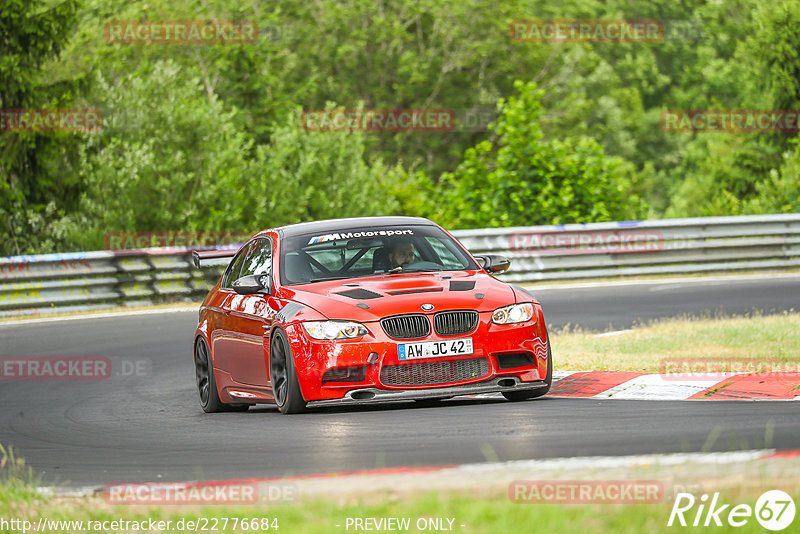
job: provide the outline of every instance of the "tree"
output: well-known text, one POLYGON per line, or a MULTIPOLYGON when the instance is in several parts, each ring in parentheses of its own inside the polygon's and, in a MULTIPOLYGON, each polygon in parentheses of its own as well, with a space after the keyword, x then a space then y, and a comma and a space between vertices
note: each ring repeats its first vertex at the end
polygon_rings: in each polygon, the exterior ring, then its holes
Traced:
POLYGON ((241 221, 255 221, 262 227, 332 218, 389 214, 396 213, 400 208, 396 197, 404 194, 404 173, 400 167, 389 168, 379 160, 367 162, 365 134, 360 132, 318 132, 304 130, 300 118, 301 109, 297 108, 273 131, 269 145, 258 145, 250 173, 251 179, 241 185, 235 205, 241 206, 241 221))
POLYGON ((636 176, 632 164, 618 157, 606 156, 601 146, 592 138, 584 137, 550 140, 545 138, 540 125, 542 91, 537 91, 535 83, 518 82, 514 83, 518 94, 498 103, 500 118, 492 127, 498 140, 482 142, 467 151, 464 160, 455 172, 445 174, 442 181, 445 188, 439 200, 440 209, 438 216, 443 223, 459 227, 483 227, 573 223, 621 220, 640 216, 645 209, 634 188, 636 176))
POLYGON ((787 150, 783 155, 783 162, 779 169, 771 170, 768 178, 756 185, 759 195, 746 206, 747 211, 753 213, 793 213, 800 212, 800 137, 795 137, 791 142, 793 146, 791 150, 787 150))
MULTIPOLYGON (((47 222, 54 217, 73 210, 83 186, 73 172, 76 148, 81 139, 80 134, 66 133, 13 131, 0 133, 0 250, 0 254, 19 254, 40 249, 42 239, 48 239, 47 222)), ((51 66, 57 61, 76 20, 77 0, 67 0, 54 4, 38 0, 4 0, 0 8, 0 110, 20 109, 65 108, 73 104, 75 93, 85 86, 85 80, 72 72, 61 78, 51 66)))
MULTIPOLYGON (((132 232, 194 230, 243 230, 234 202, 246 184, 248 168, 247 156, 253 142, 234 125, 234 111, 226 110, 218 98, 206 94, 199 79, 170 61, 156 61, 150 72, 129 76, 112 84, 100 75, 97 81, 98 105, 112 111, 102 131, 90 137, 81 148, 80 176, 88 186, 81 200, 81 210, 65 222, 73 247, 94 249, 103 246, 103 233, 113 231, 132 232)), ((246 228, 259 229, 254 224, 246 228)))

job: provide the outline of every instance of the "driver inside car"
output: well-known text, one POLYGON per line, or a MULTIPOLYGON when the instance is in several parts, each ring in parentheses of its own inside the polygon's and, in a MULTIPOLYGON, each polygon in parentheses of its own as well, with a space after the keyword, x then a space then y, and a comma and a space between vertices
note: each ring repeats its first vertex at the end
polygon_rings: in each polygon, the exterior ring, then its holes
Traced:
POLYGON ((399 241, 394 243, 393 243, 388 253, 388 257, 391 269, 403 268, 412 263, 415 257, 415 249, 413 244, 408 241, 399 241))

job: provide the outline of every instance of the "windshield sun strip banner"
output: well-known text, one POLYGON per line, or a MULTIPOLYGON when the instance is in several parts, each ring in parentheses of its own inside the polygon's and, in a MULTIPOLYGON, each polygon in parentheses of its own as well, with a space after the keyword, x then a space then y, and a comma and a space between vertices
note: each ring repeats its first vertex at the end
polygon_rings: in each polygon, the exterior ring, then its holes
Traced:
POLYGON ((323 243, 343 239, 363 238, 386 237, 409 235, 415 235, 412 229, 388 229, 386 230, 365 230, 357 231, 332 233, 315 236, 309 240, 308 245, 323 243))

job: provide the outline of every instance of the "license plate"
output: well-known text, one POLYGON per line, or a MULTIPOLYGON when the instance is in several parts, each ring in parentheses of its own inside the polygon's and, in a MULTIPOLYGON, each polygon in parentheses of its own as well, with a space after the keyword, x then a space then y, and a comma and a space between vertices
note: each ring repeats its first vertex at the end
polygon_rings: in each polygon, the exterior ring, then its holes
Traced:
POLYGON ((433 358, 462 355, 468 355, 473 353, 473 342, 472 338, 457 339, 438 341, 432 341, 412 343, 404 343, 398 344, 398 356, 399 360, 411 360, 429 358, 433 358))

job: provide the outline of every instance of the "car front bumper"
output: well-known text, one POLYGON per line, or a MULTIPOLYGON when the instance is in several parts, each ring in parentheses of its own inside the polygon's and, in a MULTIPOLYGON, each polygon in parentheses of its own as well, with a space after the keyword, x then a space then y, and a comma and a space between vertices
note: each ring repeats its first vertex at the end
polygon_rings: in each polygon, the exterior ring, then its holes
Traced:
MULTIPOLYGON (((398 341, 387 337, 378 323, 364 323, 371 333, 360 340, 334 341, 321 341, 310 339, 298 322, 286 328, 293 354, 298 381, 304 398, 311 403, 371 403, 396 400, 443 397, 539 388, 543 387, 547 369, 547 334, 541 309, 537 302, 535 317, 526 323, 509 325, 498 325, 491 323, 491 313, 481 312, 478 325, 473 331, 458 337, 469 337, 473 339, 474 352, 470 355, 402 361, 398 359, 398 341), (457 380, 444 380, 438 382, 429 378, 438 371, 424 370, 426 374, 420 383, 391 383, 383 380, 381 370, 388 366, 393 368, 437 362, 456 365, 470 359, 486 360, 484 373, 457 380), (331 369, 354 367, 363 369, 363 379, 325 382, 325 373, 331 369), (501 366, 498 357, 516 353, 529 355, 531 364, 510 368, 501 366)), ((451 339, 432 335, 421 341, 451 339)))
POLYGON ((375 388, 369 387, 348 390, 342 398, 312 401, 307 404, 308 407, 316 407, 350 405, 358 405, 415 400, 436 399, 442 399, 457 396, 516 391, 529 391, 549 387, 545 381, 522 382, 517 376, 498 376, 486 381, 452 386, 441 386, 423 389, 407 389, 403 390, 375 388))

